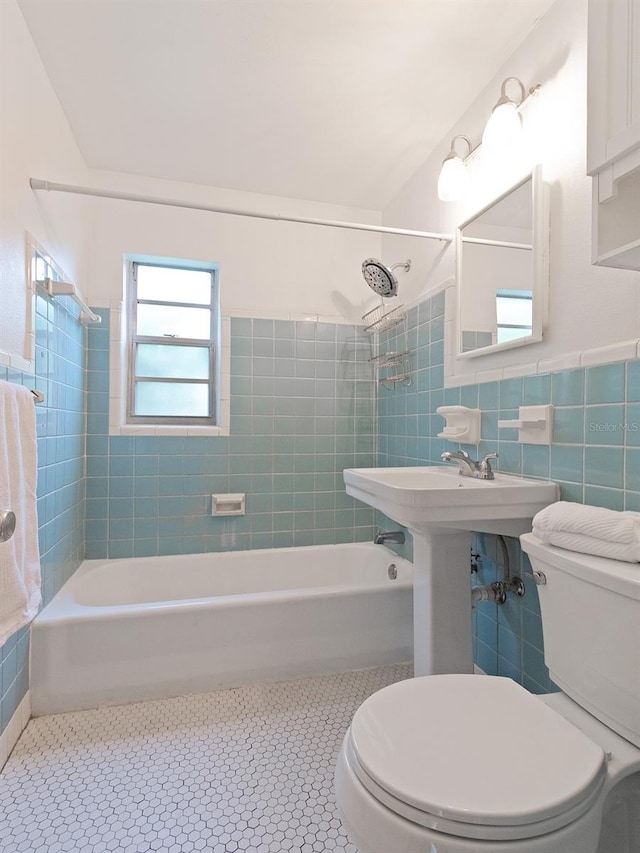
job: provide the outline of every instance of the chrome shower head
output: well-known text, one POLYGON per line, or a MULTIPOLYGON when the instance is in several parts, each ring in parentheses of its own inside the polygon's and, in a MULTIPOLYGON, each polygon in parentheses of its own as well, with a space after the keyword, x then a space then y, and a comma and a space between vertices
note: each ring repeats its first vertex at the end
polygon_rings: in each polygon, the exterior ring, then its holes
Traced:
POLYGON ((395 264, 390 268, 384 265, 381 261, 374 258, 367 258, 362 265, 362 272, 366 282, 377 294, 383 297, 389 297, 396 296, 398 291, 398 281, 392 270, 398 267, 403 267, 406 272, 411 268, 411 261, 395 264))

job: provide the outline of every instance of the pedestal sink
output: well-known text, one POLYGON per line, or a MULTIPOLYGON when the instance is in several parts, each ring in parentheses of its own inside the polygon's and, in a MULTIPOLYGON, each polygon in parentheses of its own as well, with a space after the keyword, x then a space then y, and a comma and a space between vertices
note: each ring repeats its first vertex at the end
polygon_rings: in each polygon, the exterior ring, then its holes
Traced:
POLYGON ((529 479, 497 473, 492 481, 460 476, 456 468, 435 467, 344 469, 344 479, 347 493, 382 512, 411 531, 414 541, 414 675, 473 672, 470 596, 470 536, 472 531, 517 536, 530 530, 533 515, 559 498, 559 488, 554 482, 529 479))

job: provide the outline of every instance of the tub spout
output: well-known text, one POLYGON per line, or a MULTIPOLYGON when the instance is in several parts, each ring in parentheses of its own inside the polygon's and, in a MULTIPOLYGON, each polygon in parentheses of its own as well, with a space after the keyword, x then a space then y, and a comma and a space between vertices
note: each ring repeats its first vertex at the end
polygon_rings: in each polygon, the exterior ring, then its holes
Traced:
POLYGON ((399 530, 398 531, 382 532, 377 533, 374 539, 374 544, 385 544, 389 542, 397 544, 404 544, 405 540, 405 535, 403 531, 399 530))

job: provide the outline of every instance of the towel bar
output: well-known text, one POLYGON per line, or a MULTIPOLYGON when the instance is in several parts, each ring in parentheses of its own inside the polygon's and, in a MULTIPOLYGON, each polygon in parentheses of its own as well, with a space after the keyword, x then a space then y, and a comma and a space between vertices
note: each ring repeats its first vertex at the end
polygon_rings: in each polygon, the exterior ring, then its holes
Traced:
POLYGON ((44 288, 50 296, 54 297, 59 295, 70 296, 72 299, 81 309, 79 317, 81 323, 85 325, 90 324, 97 324, 101 323, 102 318, 91 310, 75 285, 71 283, 46 277, 42 280, 35 282, 44 288))

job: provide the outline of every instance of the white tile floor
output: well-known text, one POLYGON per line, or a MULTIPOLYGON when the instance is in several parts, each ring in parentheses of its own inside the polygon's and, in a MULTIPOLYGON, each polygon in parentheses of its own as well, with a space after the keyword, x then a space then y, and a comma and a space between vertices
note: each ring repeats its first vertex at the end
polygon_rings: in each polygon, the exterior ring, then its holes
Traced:
POLYGON ((32 719, 0 776, 0 853, 145 853, 149 851, 235 853, 322 853, 334 850, 358 853, 343 833, 333 798, 333 767, 340 743, 356 707, 372 692, 412 674, 409 665, 396 665, 356 672, 261 685, 190 696, 32 719))

